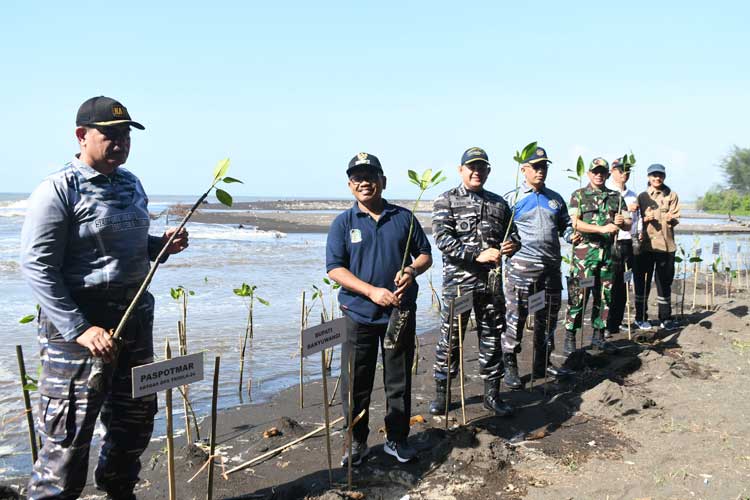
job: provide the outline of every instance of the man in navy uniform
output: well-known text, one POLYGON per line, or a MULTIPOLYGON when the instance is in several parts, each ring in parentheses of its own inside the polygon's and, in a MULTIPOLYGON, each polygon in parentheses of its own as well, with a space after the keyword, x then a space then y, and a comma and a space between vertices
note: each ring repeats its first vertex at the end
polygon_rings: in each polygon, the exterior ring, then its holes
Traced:
MULTIPOLYGON (((131 368, 153 361, 153 295, 144 294, 123 330, 117 363, 106 365, 104 389, 90 389, 86 383, 96 356, 112 362, 116 349, 108 331, 116 327, 149 270, 150 265, 175 229, 159 237, 149 235, 148 199, 136 175, 121 167, 127 160, 130 148, 130 128, 145 129, 131 118, 125 106, 113 99, 102 96, 89 99, 78 108, 75 133, 81 151, 72 161, 46 179, 31 195, 21 238, 21 270, 39 304, 39 337, 42 366, 38 422, 43 444, 33 470, 28 491, 29 499, 78 498, 86 482, 90 445, 99 412, 105 432, 94 481, 112 499, 131 499, 141 466, 139 458, 150 441, 156 409, 156 395, 132 399, 131 368)), ((184 230, 169 244, 168 254, 178 253, 188 246, 188 234, 184 230)))

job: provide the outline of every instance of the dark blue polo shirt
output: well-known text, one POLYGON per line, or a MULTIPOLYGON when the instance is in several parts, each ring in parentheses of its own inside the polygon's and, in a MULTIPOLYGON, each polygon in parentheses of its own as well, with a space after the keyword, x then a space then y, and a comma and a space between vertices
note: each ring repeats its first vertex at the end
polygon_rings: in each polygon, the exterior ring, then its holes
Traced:
MULTIPOLYGON (((361 211, 356 201, 352 208, 338 215, 331 226, 328 234, 326 252, 326 268, 327 272, 337 268, 346 268, 359 279, 377 287, 395 291, 394 279, 400 268, 409 232, 411 212, 405 208, 391 204, 384 200, 384 209, 377 222, 365 212, 361 211)), ((342 287, 339 296, 339 302, 343 311, 355 321, 367 324, 387 324, 391 308, 381 307, 364 296, 348 290, 342 287)), ((410 252, 411 256, 415 258, 421 254, 431 254, 431 246, 420 224, 415 217, 410 252)), ((416 283, 407 290, 402 298, 407 304, 416 301, 418 287, 416 283)), ((407 258, 407 265, 412 261, 407 258)))

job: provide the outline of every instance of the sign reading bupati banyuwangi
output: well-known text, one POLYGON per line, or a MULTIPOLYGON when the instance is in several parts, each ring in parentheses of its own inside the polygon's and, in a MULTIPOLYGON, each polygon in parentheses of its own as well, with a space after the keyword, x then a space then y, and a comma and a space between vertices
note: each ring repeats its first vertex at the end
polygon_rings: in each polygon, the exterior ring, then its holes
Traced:
POLYGON ((308 356, 342 343, 346 340, 346 318, 340 318, 328 322, 305 329, 302 333, 302 356, 308 356))
POLYGON ((135 398, 202 380, 204 376, 204 366, 203 351, 162 361, 132 368, 132 397, 135 398))

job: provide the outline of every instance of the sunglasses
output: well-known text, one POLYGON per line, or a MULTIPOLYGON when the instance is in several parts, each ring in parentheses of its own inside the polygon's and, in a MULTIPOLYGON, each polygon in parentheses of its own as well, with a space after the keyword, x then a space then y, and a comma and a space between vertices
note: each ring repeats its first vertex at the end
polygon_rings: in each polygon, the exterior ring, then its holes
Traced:
POLYGON ((362 183, 367 182, 373 184, 378 182, 380 178, 380 175, 375 173, 362 173, 358 174, 354 174, 349 177, 350 182, 358 185, 362 183))

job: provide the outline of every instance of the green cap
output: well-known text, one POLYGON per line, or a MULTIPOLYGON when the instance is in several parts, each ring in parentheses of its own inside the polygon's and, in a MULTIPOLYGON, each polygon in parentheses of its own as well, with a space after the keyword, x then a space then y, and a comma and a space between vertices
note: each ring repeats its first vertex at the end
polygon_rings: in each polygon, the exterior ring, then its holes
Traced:
POLYGON ((592 171, 599 168, 603 168, 609 171, 609 165, 606 159, 599 157, 597 157, 592 160, 589 166, 588 171, 592 171))

